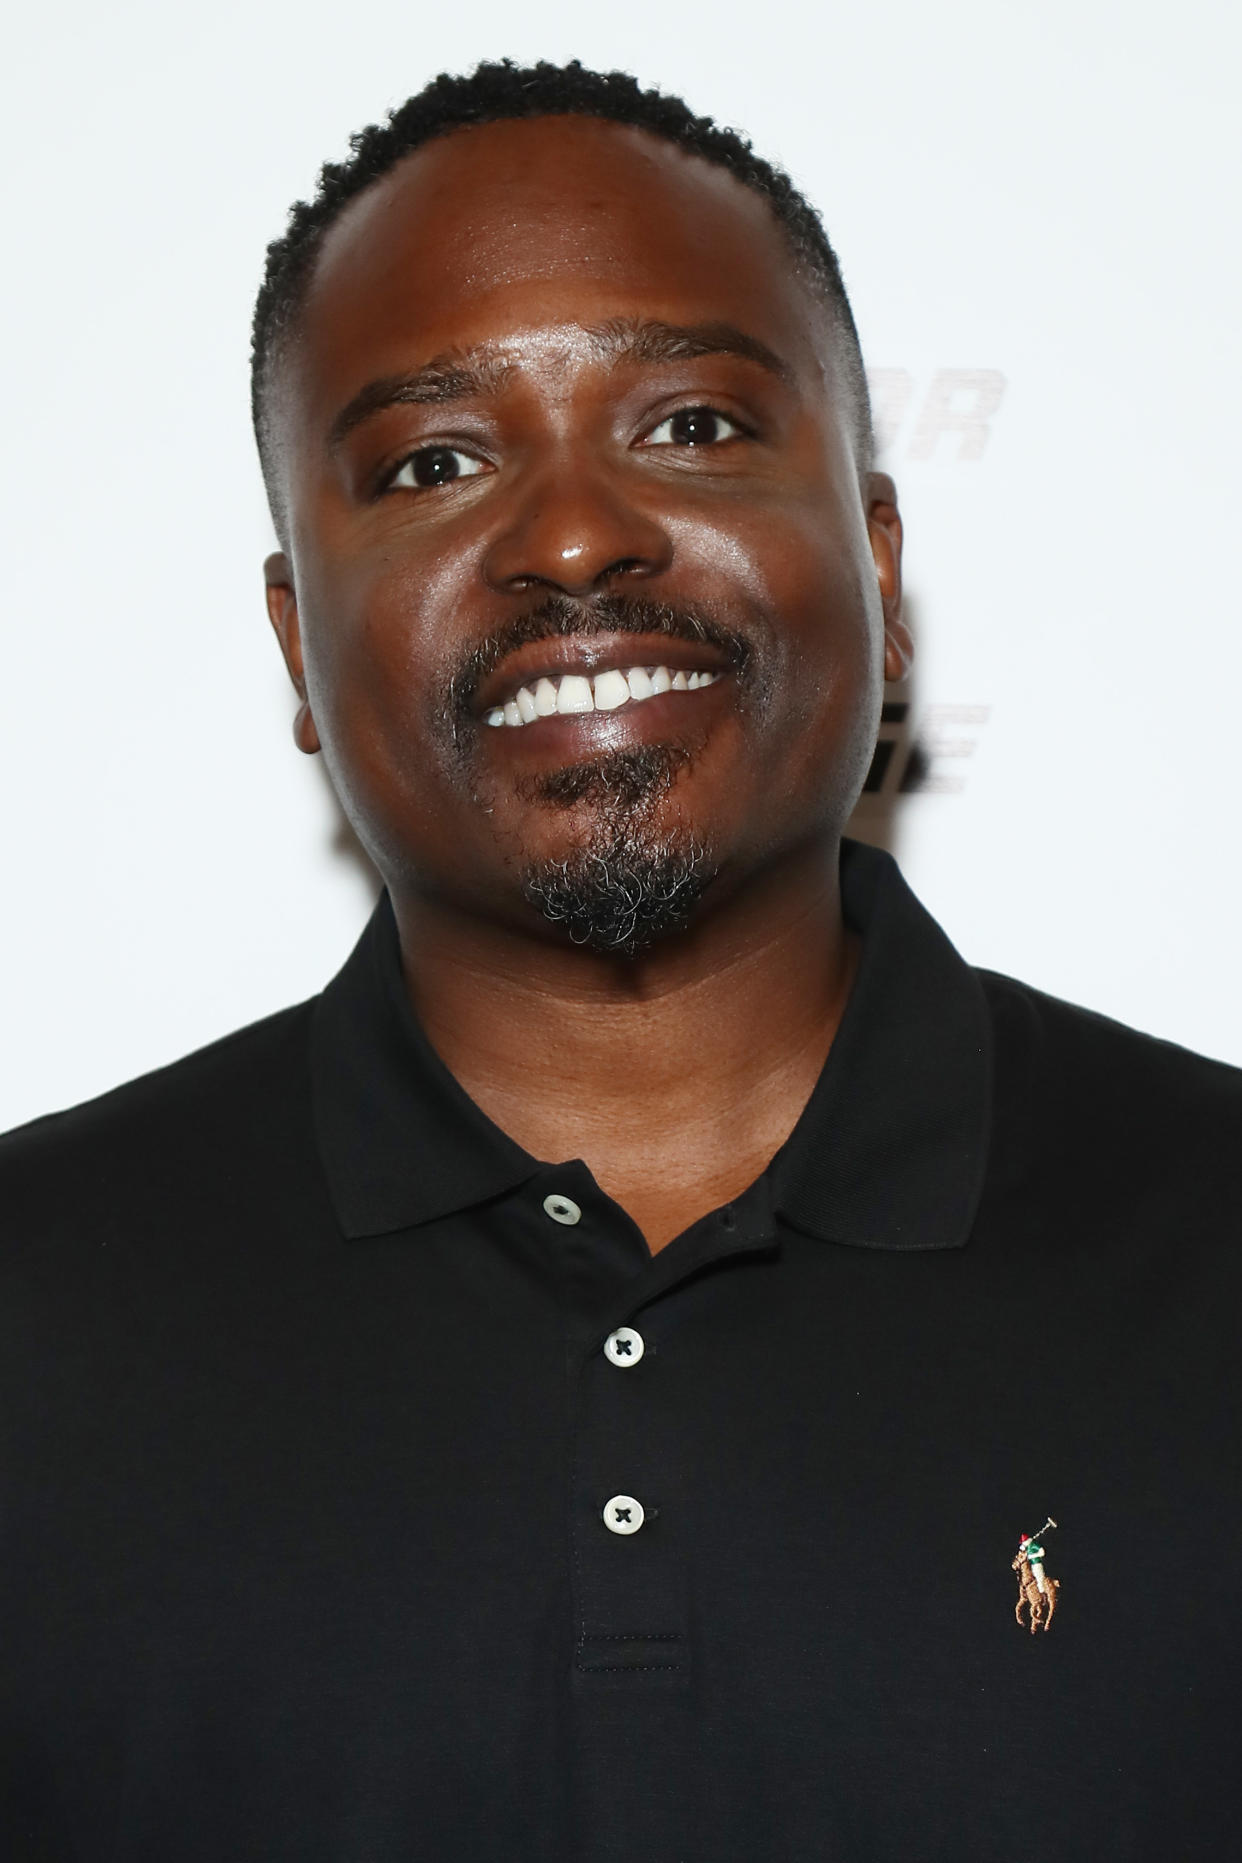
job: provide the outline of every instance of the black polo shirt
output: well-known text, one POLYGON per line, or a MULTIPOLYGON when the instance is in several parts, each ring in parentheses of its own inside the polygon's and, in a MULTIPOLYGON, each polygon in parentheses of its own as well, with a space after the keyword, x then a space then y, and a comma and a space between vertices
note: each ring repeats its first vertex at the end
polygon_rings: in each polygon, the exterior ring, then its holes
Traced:
MULTIPOLYGON (((444 1070, 410 1013, 387 904, 325 994, 79 1110, 38 1122, 0 1144, 0 1756, 0 1857, 64 1863, 398 1863, 407 1859, 691 1863, 1234 1858, 1242 1846, 1238 1284, 1242 1075, 964 965, 883 855, 852 848, 843 862, 847 915, 864 936, 861 970, 829 1062, 794 1133, 758 1183, 652 1256, 580 1160, 538 1163, 494 1127, 444 1070), (1012 1565, 1020 1536, 1039 1532, 1051 1626, 1031 1631, 1012 1565)), ((529 1029, 541 1066, 553 1034, 529 1029)))

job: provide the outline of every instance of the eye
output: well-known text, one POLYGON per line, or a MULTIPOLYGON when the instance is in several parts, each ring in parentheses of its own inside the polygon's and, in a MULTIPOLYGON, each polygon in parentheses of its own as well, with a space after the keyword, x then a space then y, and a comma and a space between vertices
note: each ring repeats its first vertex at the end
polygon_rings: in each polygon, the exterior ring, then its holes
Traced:
POLYGON ((387 488, 428 489, 448 484, 459 479, 478 475, 488 470, 484 462, 460 449, 443 445, 429 445, 419 449, 406 459, 387 482, 387 488))
POLYGON ((705 406, 681 408, 656 427, 647 437, 646 445, 672 445, 682 447, 717 444, 724 440, 742 436, 743 430, 737 423, 713 408, 705 406))

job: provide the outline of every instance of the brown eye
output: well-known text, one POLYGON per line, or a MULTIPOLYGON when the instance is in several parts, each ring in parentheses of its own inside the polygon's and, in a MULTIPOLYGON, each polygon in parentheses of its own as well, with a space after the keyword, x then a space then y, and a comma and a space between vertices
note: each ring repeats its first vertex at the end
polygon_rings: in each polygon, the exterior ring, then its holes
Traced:
POLYGON ((648 444, 685 447, 703 445, 709 446, 739 435, 741 431, 737 424, 713 408, 702 406, 680 409, 660 424, 648 437, 648 444))
POLYGON ((390 486, 411 489, 429 489, 449 484, 460 478, 476 476, 486 470, 483 462, 458 448, 432 445, 421 448, 407 458, 390 480, 390 486))

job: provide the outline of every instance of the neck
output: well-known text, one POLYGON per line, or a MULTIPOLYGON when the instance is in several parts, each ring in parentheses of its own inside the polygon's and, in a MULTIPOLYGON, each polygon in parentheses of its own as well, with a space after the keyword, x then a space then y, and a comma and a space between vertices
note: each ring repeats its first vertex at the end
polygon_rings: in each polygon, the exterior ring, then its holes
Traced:
POLYGON ((694 927, 634 960, 607 958, 555 941, 537 926, 529 936, 422 899, 394 898, 410 995, 428 1038, 466 1091, 500 1128, 543 1162, 582 1157, 599 1183, 638 1223, 653 1250, 748 1187, 788 1137, 817 1080, 841 1017, 854 971, 855 947, 841 920, 836 842, 804 850, 713 910, 705 909, 694 927))

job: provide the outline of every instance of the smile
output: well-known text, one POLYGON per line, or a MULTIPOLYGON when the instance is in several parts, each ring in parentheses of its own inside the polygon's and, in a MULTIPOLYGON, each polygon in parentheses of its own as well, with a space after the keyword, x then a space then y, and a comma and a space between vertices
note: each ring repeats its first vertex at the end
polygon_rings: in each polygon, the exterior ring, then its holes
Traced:
POLYGON ((521 686, 510 700, 485 712, 485 724, 494 727, 521 727, 547 717, 615 711, 670 692, 693 692, 711 685, 722 676, 719 671, 672 669, 662 665, 605 670, 592 677, 571 673, 555 677, 541 677, 531 685, 521 686))

